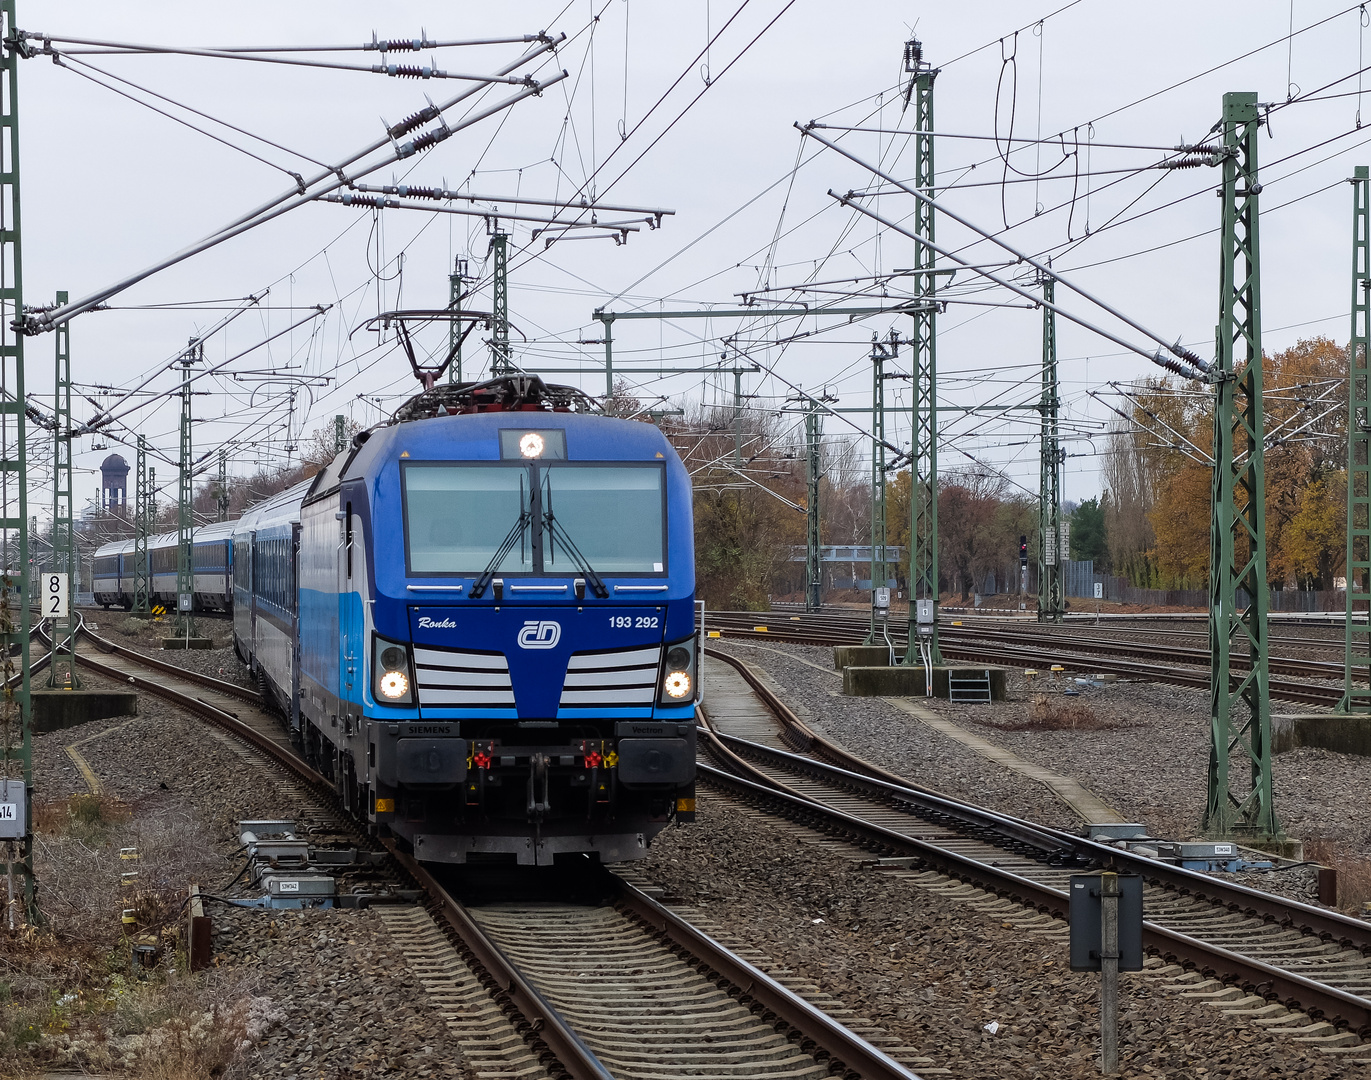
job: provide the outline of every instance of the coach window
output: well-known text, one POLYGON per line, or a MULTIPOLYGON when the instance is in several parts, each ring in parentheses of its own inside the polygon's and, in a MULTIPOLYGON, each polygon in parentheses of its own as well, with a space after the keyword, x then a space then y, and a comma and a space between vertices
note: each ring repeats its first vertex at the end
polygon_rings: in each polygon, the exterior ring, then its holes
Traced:
POLYGON ((353 533, 352 504, 348 501, 345 508, 345 536, 346 558, 346 572, 349 580, 353 577, 353 533))

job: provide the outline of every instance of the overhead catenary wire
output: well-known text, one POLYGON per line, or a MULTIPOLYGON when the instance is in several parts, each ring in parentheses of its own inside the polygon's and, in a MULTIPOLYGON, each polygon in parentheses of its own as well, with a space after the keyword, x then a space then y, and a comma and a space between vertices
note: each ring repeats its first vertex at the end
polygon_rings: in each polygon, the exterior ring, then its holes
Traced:
MULTIPOLYGON (((440 105, 430 106, 388 129, 385 136, 339 162, 335 167, 306 180, 304 192, 297 188, 274 198, 207 237, 138 272, 85 297, 33 317, 26 324, 27 333, 45 332, 106 300, 134 284, 214 246, 386 166, 425 151, 459 131, 508 108, 567 77, 566 71, 560 71, 540 82, 534 81, 508 98, 474 112, 452 124, 446 123, 402 145, 396 140, 436 119, 441 119, 444 113, 477 93, 478 88, 469 88, 440 105), (354 176, 347 176, 345 170, 385 146, 392 150, 384 160, 361 168, 354 176), (322 184, 318 191, 308 190, 322 184)), ((563 37, 540 40, 539 45, 496 73, 506 74, 532 61, 561 41, 563 37)))
MULTIPOLYGON (((205 58, 213 58, 299 67, 381 74, 392 77, 468 81, 517 85, 525 81, 520 77, 505 75, 482 75, 445 71, 429 66, 383 64, 366 66, 333 61, 272 56, 249 53, 182 47, 142 48, 124 45, 112 49, 95 49, 83 52, 79 55, 110 55, 133 52, 149 55, 178 55, 205 58)), ((54 49, 51 44, 54 39, 29 33, 26 39, 41 41, 43 55, 73 55, 71 51, 54 49)))
MULTIPOLYGON (((982 229, 961 215, 936 202, 928 195, 895 179, 877 167, 869 164, 850 152, 811 130, 795 125, 807 135, 897 187, 915 198, 1002 248, 1021 261, 1026 262, 1041 274, 1071 290, 1169 351, 1182 362, 1203 373, 1208 371, 1210 365, 1191 350, 1177 342, 1169 343, 1133 319, 1056 272, 1052 268, 982 229)), ((1141 352, 1155 363, 1179 374, 1189 374, 1163 361, 1159 353, 1151 356, 1141 352)), ((906 235, 942 254, 949 254, 934 246, 930 241, 900 229, 906 235)), ((987 271, 975 268, 964 260, 956 258, 958 262, 977 273, 995 280, 999 280, 987 271)), ((882 220, 866 208, 844 197, 833 196, 878 219, 882 220)), ((1051 309, 1060 312, 1055 306, 1039 301, 1051 309)), ((1022 295, 1029 295, 1026 291, 1015 287, 1022 295)), ((1081 321, 1072 316, 1066 315, 1074 321, 1081 321)))
POLYGON ((551 355, 550 353, 549 355, 551 355))

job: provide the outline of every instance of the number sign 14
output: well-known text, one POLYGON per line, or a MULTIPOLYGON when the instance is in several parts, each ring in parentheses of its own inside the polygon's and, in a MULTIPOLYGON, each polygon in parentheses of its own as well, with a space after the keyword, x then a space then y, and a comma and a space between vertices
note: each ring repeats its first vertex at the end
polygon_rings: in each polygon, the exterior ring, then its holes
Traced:
POLYGON ((46 618, 60 619, 69 616, 69 597, 68 582, 69 578, 67 573, 45 573, 43 577, 42 616, 46 618))

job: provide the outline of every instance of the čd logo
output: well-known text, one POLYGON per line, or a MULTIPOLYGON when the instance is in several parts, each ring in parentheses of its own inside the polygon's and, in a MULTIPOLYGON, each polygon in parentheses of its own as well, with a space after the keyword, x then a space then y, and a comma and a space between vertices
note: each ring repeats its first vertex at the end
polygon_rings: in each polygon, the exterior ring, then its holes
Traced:
POLYGON ((560 640, 561 628, 559 622, 547 620, 529 620, 524 623, 517 636, 517 642, 520 647, 526 649, 550 649, 555 647, 560 640))

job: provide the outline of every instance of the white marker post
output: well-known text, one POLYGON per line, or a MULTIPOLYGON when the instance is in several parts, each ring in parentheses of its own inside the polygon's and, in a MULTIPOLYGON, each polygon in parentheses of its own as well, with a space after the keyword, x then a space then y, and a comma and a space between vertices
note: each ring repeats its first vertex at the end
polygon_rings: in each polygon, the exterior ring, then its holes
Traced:
POLYGON ((1100 876, 1101 922, 1101 946, 1100 950, 1101 972, 1101 1072, 1108 1077, 1118 1072, 1118 1004, 1120 959, 1119 946, 1119 904, 1120 894, 1118 873, 1105 871, 1100 876))
POLYGON ((43 574, 42 618, 63 619, 69 615, 69 594, 68 590, 69 574, 64 573, 47 573, 43 574))

